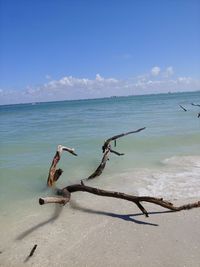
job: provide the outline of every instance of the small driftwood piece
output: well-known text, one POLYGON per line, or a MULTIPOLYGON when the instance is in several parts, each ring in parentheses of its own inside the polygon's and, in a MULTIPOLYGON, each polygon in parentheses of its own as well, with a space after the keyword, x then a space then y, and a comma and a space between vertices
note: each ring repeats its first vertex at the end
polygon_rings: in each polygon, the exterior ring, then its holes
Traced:
POLYGON ((37 247, 37 243, 36 246, 35 244, 31 251, 28 257, 32 257, 37 247))
POLYGON ((63 169, 58 169, 56 170, 57 163, 58 163, 61 157, 62 151, 66 151, 76 156, 78 155, 75 153, 73 148, 69 148, 61 145, 58 145, 57 150, 54 157, 51 165, 49 171, 48 179, 47 180, 47 184, 49 187, 53 186, 53 185, 59 178, 63 171, 61 170, 63 169))
POLYGON ((200 107, 200 104, 191 103, 192 106, 196 106, 200 107))
POLYGON ((35 244, 31 250, 29 255, 27 257, 24 262, 27 262, 28 261, 30 257, 32 257, 37 247, 37 244, 35 244))
MULTIPOLYGON (((119 192, 104 190, 98 188, 87 186, 82 183, 83 184, 76 184, 68 186, 62 189, 58 189, 56 193, 59 195, 52 198, 40 198, 39 200, 39 204, 41 205, 51 203, 58 203, 63 204, 63 199, 58 196, 62 195, 64 199, 65 194, 66 196, 66 191, 68 191, 70 196, 71 193, 77 192, 79 191, 86 192, 100 196, 116 198, 126 200, 132 202, 137 205, 137 206, 142 212, 146 217, 148 217, 148 213, 141 203, 142 202, 146 202, 155 204, 163 207, 172 211, 177 212, 183 210, 188 210, 194 208, 200 207, 200 201, 179 206, 175 206, 170 202, 163 200, 163 198, 158 198, 146 196, 135 196, 119 192)), ((66 198, 66 203, 69 202, 70 198, 71 197, 66 198)))
POLYGON ((120 153, 112 149, 111 145, 111 141, 114 141, 114 145, 116 148, 116 140, 120 138, 130 134, 137 133, 145 129, 145 127, 144 127, 137 130, 124 133, 117 135, 114 136, 106 140, 105 141, 102 147, 103 156, 100 164, 94 172, 87 178, 85 179, 89 180, 101 175, 106 165, 107 160, 109 160, 109 153, 112 153, 119 156, 123 156, 124 154, 125 153, 120 153))
POLYGON ((181 105, 179 105, 180 108, 186 112, 188 110, 185 108, 181 105))

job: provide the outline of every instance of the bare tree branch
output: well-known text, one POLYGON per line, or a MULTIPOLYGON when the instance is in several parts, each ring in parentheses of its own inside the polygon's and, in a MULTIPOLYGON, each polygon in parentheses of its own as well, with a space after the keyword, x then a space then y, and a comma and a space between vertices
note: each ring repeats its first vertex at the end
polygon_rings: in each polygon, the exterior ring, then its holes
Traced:
POLYGON ((49 203, 55 203, 64 204, 70 201, 70 194, 79 191, 86 192, 100 196, 116 198, 126 200, 135 203, 145 216, 148 217, 148 213, 142 205, 141 202, 146 202, 161 206, 172 211, 177 212, 183 210, 187 210, 200 207, 200 201, 179 206, 175 206, 170 202, 167 201, 162 198, 158 198, 146 196, 135 196, 119 192, 104 190, 97 188, 92 187, 83 185, 84 184, 76 184, 65 187, 61 190, 59 189, 57 193, 60 195, 63 195, 63 198, 58 196, 57 197, 49 198, 50 197, 44 198, 40 198, 39 201, 40 205, 46 204, 49 203), (65 192, 69 192, 68 194, 65 192))
POLYGON ((188 110, 185 108, 181 105, 179 105, 180 108, 186 112, 188 110))
MULTIPOLYGON (((64 205, 69 202, 71 197, 71 193, 77 192, 79 191, 86 192, 100 196, 116 198, 125 200, 130 201, 137 205, 137 207, 141 210, 144 215, 148 217, 148 213, 141 203, 142 202, 146 202, 161 206, 165 208, 175 212, 183 210, 188 210, 194 208, 200 207, 200 201, 195 202, 186 204, 181 206, 174 206, 172 203, 162 199, 163 198, 158 198, 146 196, 135 196, 119 192, 105 190, 88 186, 85 185, 81 179, 81 184, 76 184, 68 186, 62 189, 57 189, 56 192, 57 196, 51 197, 39 198, 39 204, 41 205, 51 203, 56 203, 64 205)), ((108 159, 109 153, 113 153, 119 156, 123 155, 122 154, 113 150, 112 149, 110 144, 111 140, 116 142, 116 139, 120 138, 129 134, 136 133, 141 131, 145 129, 145 127, 137 130, 129 132, 114 136, 106 140, 102 148, 104 153, 100 164, 97 168, 94 173, 90 175, 87 179, 92 179, 101 174, 105 167, 106 163, 108 159)), ((53 159, 49 172, 49 176, 46 184, 50 187, 56 182, 62 173, 62 169, 56 169, 57 164, 61 157, 62 151, 67 151, 72 154, 76 156, 76 154, 73 149, 59 145, 57 149, 56 153, 53 159)))
POLYGON ((117 140, 117 139, 125 136, 131 134, 139 132, 145 129, 147 127, 142 127, 144 128, 141 128, 137 130, 124 133, 117 135, 114 136, 106 140, 105 141, 103 147, 102 145, 103 154, 105 151, 108 147, 111 141, 113 141, 117 140))
POLYGON ((197 104, 191 103, 191 105, 200 107, 200 104, 197 104))
POLYGON ((112 149, 111 146, 110 142, 113 141, 114 141, 114 145, 116 146, 116 139, 123 137, 127 135, 139 132, 145 129, 145 127, 144 127, 137 130, 124 133, 114 136, 110 138, 105 141, 103 146, 102 147, 103 153, 104 153, 100 164, 94 172, 87 178, 86 178, 87 180, 92 179, 96 177, 101 175, 106 165, 107 160, 109 159, 108 157, 109 153, 112 153, 117 155, 120 156, 124 155, 124 153, 120 153, 112 149))
POLYGON ((104 153, 103 157, 100 164, 97 168, 87 179, 87 180, 92 179, 96 177, 101 175, 106 165, 107 160, 109 159, 108 156, 110 152, 110 151, 108 148, 104 153))
POLYGON ((56 153, 54 157, 51 165, 49 171, 49 173, 47 181, 47 185, 50 187, 52 187, 55 182, 56 181, 57 181, 60 176, 61 175, 63 171, 60 169, 56 170, 56 167, 61 157, 62 151, 66 151, 76 156, 78 155, 74 152, 74 149, 70 148, 60 145, 58 145, 56 153))

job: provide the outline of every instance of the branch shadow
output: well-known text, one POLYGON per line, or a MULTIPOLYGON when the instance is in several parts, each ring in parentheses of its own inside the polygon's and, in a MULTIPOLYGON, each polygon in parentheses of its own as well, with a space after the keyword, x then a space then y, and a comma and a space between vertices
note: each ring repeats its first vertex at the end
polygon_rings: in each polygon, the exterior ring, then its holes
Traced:
POLYGON ((17 236, 15 240, 19 240, 18 241, 23 239, 27 236, 33 232, 49 223, 53 223, 56 219, 57 220, 61 213, 63 209, 63 206, 60 206, 55 204, 55 208, 53 213, 51 217, 48 219, 35 225, 21 233, 21 234, 17 236))
MULTIPOLYGON (((159 226, 158 224, 154 224, 154 223, 147 222, 140 220, 138 220, 132 217, 140 216, 144 216, 144 214, 143 213, 129 214, 120 214, 109 212, 102 211, 96 210, 91 209, 83 207, 79 205, 74 201, 71 201, 70 203, 70 207, 73 209, 88 213, 93 214, 101 215, 121 219, 125 221, 133 222, 137 224, 147 225, 152 226, 159 226)), ((147 214, 156 215, 154 214, 159 214, 170 213, 174 211, 160 211, 158 212, 150 212, 147 214)))

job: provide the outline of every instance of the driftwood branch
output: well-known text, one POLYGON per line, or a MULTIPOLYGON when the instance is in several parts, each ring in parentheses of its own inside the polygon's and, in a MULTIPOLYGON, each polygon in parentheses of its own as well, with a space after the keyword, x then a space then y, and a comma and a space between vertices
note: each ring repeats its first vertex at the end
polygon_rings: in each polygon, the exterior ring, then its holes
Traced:
POLYGON ((37 248, 37 244, 35 244, 31 250, 29 255, 27 257, 24 262, 27 262, 30 258, 31 257, 32 257, 35 252, 36 248, 37 248))
MULTIPOLYGON (((148 217, 148 213, 142 204, 145 202, 150 203, 161 206, 165 208, 175 212, 183 210, 188 210, 194 208, 200 207, 200 201, 195 202, 186 204, 181 206, 174 206, 171 202, 167 201, 162 198, 158 198, 147 196, 136 196, 127 194, 120 192, 110 191, 88 186, 83 183, 83 180, 81 180, 81 184, 76 184, 65 187, 62 189, 56 189, 56 196, 52 197, 39 198, 39 204, 42 205, 50 203, 56 203, 64 205, 70 201, 71 195, 72 193, 80 191, 89 193, 94 194, 100 196, 116 198, 126 200, 134 203, 141 211, 144 215, 148 217)), ((126 135, 139 132, 146 128, 137 129, 139 130, 124 133, 119 135, 114 136, 106 140, 102 148, 104 154, 100 164, 97 168, 94 173, 90 175, 87 179, 89 180, 96 177, 100 175, 104 169, 110 153, 113 153, 119 156, 124 155, 120 153, 112 150, 110 142, 113 140, 116 147, 116 140, 126 135)), ((63 171, 60 169, 56 169, 57 164, 61 157, 62 151, 66 151, 76 156, 77 156, 73 149, 59 145, 56 152, 51 165, 47 182, 47 184, 50 188, 58 179, 63 171)))
POLYGON ((31 251, 28 257, 32 257, 37 247, 37 243, 36 246, 35 244, 31 251))
POLYGON ((186 112, 188 110, 185 108, 181 105, 179 105, 180 108, 186 112))
POLYGON ((53 203, 66 204, 70 199, 71 193, 77 192, 79 191, 86 192, 100 196, 116 198, 126 200, 135 203, 140 210, 141 210, 144 215, 148 217, 148 213, 142 205, 141 202, 145 202, 152 203, 158 205, 175 212, 183 210, 188 210, 194 208, 200 207, 200 201, 183 205, 179 206, 175 206, 170 202, 167 201, 162 198, 158 198, 146 196, 135 196, 119 192, 105 190, 93 187, 87 186, 83 184, 76 184, 65 187, 61 191, 60 188, 57 192, 58 195, 62 195, 64 197, 57 196, 52 198, 46 197, 48 198, 40 198, 39 201, 40 205, 51 203, 53 203), (62 200, 66 198, 66 202, 62 200), (66 193, 68 190, 68 194, 66 193))
POLYGON ((145 129, 147 127, 142 127, 144 128, 141 128, 137 130, 124 133, 117 135, 114 136, 106 140, 105 141, 102 147, 103 154, 107 148, 109 148, 110 143, 111 141, 115 141, 115 147, 116 145, 116 140, 120 138, 130 134, 137 133, 145 129))
POLYGON ((191 105, 200 107, 200 104, 191 103, 191 105))
POLYGON ((113 137, 106 139, 102 147, 102 149, 103 153, 104 153, 100 164, 94 172, 87 178, 86 178, 87 180, 91 179, 95 179, 94 178, 101 175, 106 165, 106 163, 109 158, 109 153, 112 153, 119 156, 123 156, 124 154, 125 153, 120 153, 112 149, 111 145, 111 141, 114 141, 114 145, 116 148, 116 140, 120 138, 130 134, 137 133, 145 129, 145 127, 144 127, 137 130, 128 132, 113 136, 113 137))
POLYGON ((66 151, 76 156, 78 155, 74 152, 74 149, 70 148, 60 145, 58 145, 57 150, 54 157, 51 165, 49 171, 49 173, 47 181, 47 185, 50 187, 54 186, 53 185, 58 179, 62 173, 63 172, 62 169, 60 169, 56 170, 56 167, 61 157, 62 151, 66 151))
POLYGON ((101 175, 106 165, 106 163, 109 158, 108 158, 110 151, 111 150, 107 149, 106 150, 104 153, 102 160, 100 164, 94 172, 86 179, 89 179, 87 180, 92 179, 96 177, 101 175))

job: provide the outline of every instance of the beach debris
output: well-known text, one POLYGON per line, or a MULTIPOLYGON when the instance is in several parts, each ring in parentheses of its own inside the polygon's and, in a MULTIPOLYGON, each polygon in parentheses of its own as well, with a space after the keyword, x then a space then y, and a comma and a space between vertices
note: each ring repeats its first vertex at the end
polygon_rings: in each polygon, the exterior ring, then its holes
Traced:
POLYGON ((102 147, 102 148, 103 154, 107 148, 108 150, 111 141, 115 141, 120 138, 126 136, 130 134, 137 133, 147 128, 145 127, 139 129, 138 130, 132 131, 131 131, 117 135, 113 136, 114 137, 109 138, 106 140, 105 141, 102 147))
POLYGON ((32 257, 37 247, 37 244, 35 244, 30 253, 28 257, 32 257))
POLYGON ((200 111, 197 115, 198 119, 200 116, 200 111))
POLYGON ((100 164, 94 172, 87 178, 86 178, 87 180, 92 179, 96 177, 101 175, 106 165, 107 160, 109 159, 108 157, 110 150, 111 149, 107 149, 104 153, 103 157, 100 164))
POLYGON ((60 169, 56 170, 57 163, 58 163, 61 157, 62 151, 66 151, 70 153, 75 156, 77 156, 77 154, 75 153, 73 148, 65 147, 67 146, 58 145, 57 150, 54 157, 52 161, 52 163, 49 170, 49 176, 48 174, 47 184, 49 187, 53 186, 53 185, 59 178, 63 171, 60 169))
POLYGON ((196 106, 200 107, 200 104, 191 103, 192 106, 196 106))
POLYGON ((45 204, 54 203, 65 204, 70 201, 70 197, 71 193, 78 192, 78 191, 91 193, 96 195, 101 196, 116 198, 126 200, 135 203, 142 213, 147 217, 149 216, 148 213, 141 203, 142 202, 146 202, 161 206, 174 212, 177 212, 183 210, 187 210, 200 207, 200 201, 179 206, 174 206, 172 202, 167 201, 162 198, 158 198, 149 196, 137 196, 126 194, 121 192, 111 191, 101 189, 89 186, 87 186, 83 184, 75 184, 66 187, 62 189, 58 189, 56 192, 58 196, 52 197, 48 197, 40 198, 39 200, 39 204, 41 205, 45 204), (67 197, 66 198, 65 197, 67 191, 69 193, 67 197), (58 197, 62 194, 62 198, 58 197), (65 200, 64 202, 63 200, 65 198, 65 200))
POLYGON ((126 136, 130 134, 137 133, 145 129, 145 127, 144 127, 137 130, 128 132, 113 136, 113 137, 106 139, 102 147, 102 152, 104 153, 100 164, 94 172, 87 178, 86 178, 87 180, 92 179, 96 177, 101 175, 106 165, 107 160, 109 160, 109 153, 112 153, 119 156, 123 156, 124 154, 125 153, 120 153, 112 149, 110 142, 114 141, 114 145, 116 148, 116 140, 122 137, 126 136))
POLYGON ((180 108, 186 112, 188 110, 185 108, 181 105, 179 105, 180 108))
MULTIPOLYGON (((50 197, 39 198, 39 204, 42 205, 52 203, 56 203, 64 205, 70 201, 71 194, 78 191, 85 192, 93 194, 100 196, 116 198, 126 200, 132 202, 137 205, 137 206, 146 217, 150 216, 147 211, 140 202, 146 202, 161 206, 173 212, 176 212, 184 210, 189 210, 195 208, 200 208, 200 201, 194 202, 179 206, 176 206, 172 203, 162 199, 164 198, 159 198, 148 196, 136 196, 127 194, 120 192, 105 190, 85 185, 82 179, 79 184, 75 184, 67 186, 62 189, 55 189, 56 196, 50 197)), ((141 128, 136 131, 129 132, 122 134, 114 136, 106 140, 102 148, 104 154, 101 163, 96 170, 91 176, 92 178, 97 176, 101 174, 103 170, 108 159, 108 155, 111 151, 110 142, 129 134, 141 131, 146 128, 141 128)), ((56 166, 61 156, 61 152, 64 150, 69 152, 76 156, 74 149, 69 148, 59 145, 53 160, 49 173, 50 180, 48 176, 47 184, 50 188, 54 184, 62 173, 61 170, 56 177, 56 166)), ((37 246, 36 244, 28 257, 32 256, 37 246)))
POLYGON ((29 255, 27 257, 24 262, 27 262, 28 261, 30 257, 32 257, 37 247, 37 244, 35 244, 31 250, 29 255))

